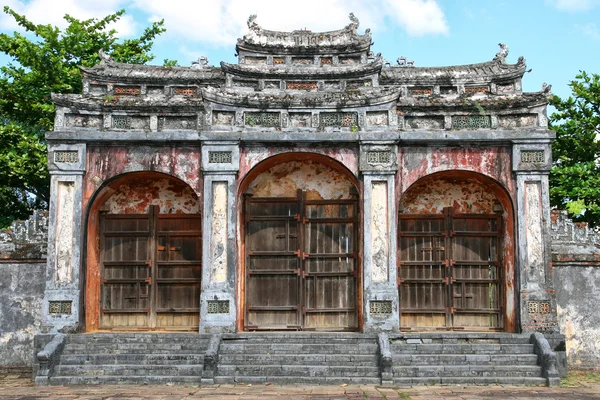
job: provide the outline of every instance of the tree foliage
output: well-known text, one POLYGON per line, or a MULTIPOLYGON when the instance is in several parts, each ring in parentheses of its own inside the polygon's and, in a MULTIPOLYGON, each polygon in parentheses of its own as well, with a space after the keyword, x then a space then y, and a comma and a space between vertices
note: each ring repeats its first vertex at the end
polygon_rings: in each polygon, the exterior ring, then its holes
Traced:
POLYGON ((27 217, 33 209, 46 207, 49 200, 49 181, 44 133, 53 129, 54 107, 51 101, 51 93, 81 93, 82 87, 80 67, 90 67, 101 62, 98 53, 100 48, 117 62, 132 63, 145 63, 155 58, 150 52, 155 38, 165 31, 162 21, 154 23, 145 29, 139 37, 134 39, 119 40, 116 30, 108 28, 126 12, 122 10, 100 19, 81 20, 65 15, 68 26, 63 30, 51 25, 35 24, 8 7, 4 7, 4 12, 11 16, 26 33, 0 34, 0 52, 10 57, 10 62, 0 68, 0 206, 0 227, 6 226, 14 219, 27 217))
POLYGON ((554 163, 550 178, 550 194, 552 206, 569 211, 570 217, 577 221, 586 221, 592 226, 600 225, 600 75, 581 72, 570 84, 573 95, 566 99, 555 97, 550 101, 557 111, 551 115, 550 119, 552 128, 556 131, 557 137, 553 144, 553 155, 554 163))

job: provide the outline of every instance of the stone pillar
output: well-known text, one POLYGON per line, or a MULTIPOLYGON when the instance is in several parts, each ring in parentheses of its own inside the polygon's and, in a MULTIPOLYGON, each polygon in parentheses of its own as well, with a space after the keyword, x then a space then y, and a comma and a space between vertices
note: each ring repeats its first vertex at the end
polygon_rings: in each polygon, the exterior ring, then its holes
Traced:
POLYGON ((363 183, 363 202, 362 206, 363 214, 363 300, 364 332, 393 331, 399 331, 399 301, 396 280, 397 273, 396 266, 396 235, 397 226, 395 188, 395 175, 398 168, 397 153, 397 145, 388 143, 381 144, 363 143, 360 149, 360 167, 363 183))
POLYGON ((555 296, 552 277, 551 260, 550 214, 548 177, 551 166, 551 149, 548 142, 534 143, 521 142, 513 144, 513 170, 516 176, 517 186, 517 197, 516 202, 517 214, 518 266, 516 270, 520 293, 519 303, 520 327, 523 332, 541 331, 546 332, 558 331, 555 296))
POLYGON ((51 177, 51 191, 49 209, 48 236, 48 249, 46 275, 46 285, 42 307, 43 322, 42 320, 42 332, 72 332, 78 329, 80 310, 81 287, 80 276, 81 265, 82 227, 82 185, 86 164, 86 144, 67 145, 63 144, 48 144, 48 164, 51 177))
POLYGON ((235 236, 237 231, 236 218, 236 191, 237 173, 239 169, 239 144, 235 142, 205 142, 202 147, 202 168, 204 176, 203 228, 203 251, 202 260, 203 264, 200 321, 200 333, 212 333, 235 332, 236 328, 236 271, 237 259, 235 241, 235 236))

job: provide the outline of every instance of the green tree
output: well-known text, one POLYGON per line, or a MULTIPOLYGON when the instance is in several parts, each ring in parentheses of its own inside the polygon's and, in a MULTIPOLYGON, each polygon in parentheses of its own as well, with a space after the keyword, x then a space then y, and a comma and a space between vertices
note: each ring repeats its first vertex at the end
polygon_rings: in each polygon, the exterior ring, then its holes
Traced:
POLYGON ((165 31, 162 21, 153 23, 136 39, 119 40, 116 30, 109 29, 110 24, 117 22, 126 11, 122 10, 100 19, 81 20, 65 15, 68 26, 63 30, 51 25, 35 24, 8 7, 4 7, 4 12, 10 15, 24 29, 26 33, 0 34, 0 52, 10 57, 10 62, 0 68, 0 227, 7 226, 14 219, 27 217, 33 209, 47 207, 49 199, 49 181, 44 133, 53 129, 54 115, 54 106, 51 101, 51 93, 81 93, 82 87, 80 67, 90 67, 101 62, 98 53, 101 49, 117 62, 144 64, 155 57, 150 53, 155 38, 165 31))
POLYGON ((551 126, 556 132, 557 137, 553 144, 553 158, 554 162, 550 177, 550 196, 552 206, 569 211, 570 217, 577 221, 586 221, 592 226, 600 225, 600 75, 596 74, 589 75, 582 71, 570 85, 573 95, 566 99, 554 96, 550 103, 558 110, 550 116, 551 126))

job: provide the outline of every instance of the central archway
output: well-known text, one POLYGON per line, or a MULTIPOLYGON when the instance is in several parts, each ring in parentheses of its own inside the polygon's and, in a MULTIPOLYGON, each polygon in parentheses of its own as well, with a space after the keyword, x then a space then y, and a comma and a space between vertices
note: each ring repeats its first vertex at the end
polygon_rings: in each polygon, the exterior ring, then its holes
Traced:
POLYGON ((356 179, 343 165, 328 157, 310 153, 293 153, 270 157, 251 170, 240 185, 241 224, 240 279, 240 328, 246 330, 355 330, 359 328, 361 294, 359 290, 360 285, 358 192, 356 179))

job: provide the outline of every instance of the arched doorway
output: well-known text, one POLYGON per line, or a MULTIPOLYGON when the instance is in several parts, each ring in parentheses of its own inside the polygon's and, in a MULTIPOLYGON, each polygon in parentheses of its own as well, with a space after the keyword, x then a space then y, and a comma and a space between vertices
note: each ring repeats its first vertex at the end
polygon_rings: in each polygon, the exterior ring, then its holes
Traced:
POLYGON ((358 195, 356 178, 341 164, 325 156, 302 153, 293 153, 273 157, 263 162, 250 171, 240 186, 243 224, 241 262, 243 268, 241 281, 243 297, 240 305, 243 322, 242 328, 246 330, 357 330, 359 325, 360 283, 358 248, 358 195))
POLYGON ((513 210, 509 195, 496 181, 476 173, 463 171, 448 171, 430 175, 417 181, 404 193, 400 202, 398 256, 398 283, 400 302, 400 325, 403 330, 434 330, 515 331, 514 278, 513 210))
POLYGON ((151 172, 136 172, 120 176, 104 185, 95 195, 88 216, 88 244, 86 278, 86 330, 197 330, 199 325, 201 269, 201 228, 200 203, 197 196, 185 182, 168 175, 151 172))

